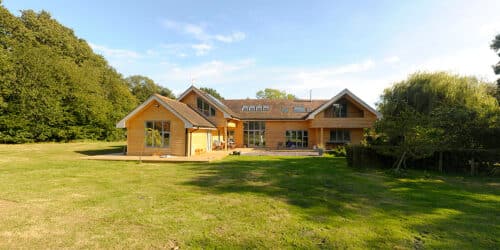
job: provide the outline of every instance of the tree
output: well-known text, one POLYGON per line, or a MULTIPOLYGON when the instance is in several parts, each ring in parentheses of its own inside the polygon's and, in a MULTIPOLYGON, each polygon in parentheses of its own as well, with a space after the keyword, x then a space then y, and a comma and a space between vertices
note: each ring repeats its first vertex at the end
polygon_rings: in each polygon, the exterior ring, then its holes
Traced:
POLYGON ((211 95, 219 100, 224 100, 224 99, 215 89, 206 87, 202 87, 199 89, 211 95))
POLYGON ((375 128, 383 137, 383 142, 379 152, 397 157, 396 168, 398 169, 406 158, 420 158, 428 156, 436 151, 463 148, 483 148, 488 145, 481 134, 488 131, 493 131, 499 127, 499 109, 497 101, 490 93, 491 84, 481 82, 473 77, 463 77, 442 72, 436 73, 417 73, 409 76, 407 80, 395 84, 390 88, 385 90, 378 105, 383 118, 376 122, 375 128))
POLYGON ((143 102, 146 100, 152 95, 156 93, 170 98, 175 99, 175 96, 171 90, 167 88, 161 86, 157 84, 151 79, 145 76, 137 75, 133 75, 135 76, 130 76, 125 79, 129 86, 130 90, 135 97, 140 101, 138 102, 143 102))
POLYGON ((258 91, 256 94, 256 98, 261 99, 286 99, 290 100, 297 99, 293 94, 286 93, 286 91, 282 91, 277 89, 267 88, 266 89, 258 91))
MULTIPOLYGON (((491 49, 493 49, 498 55, 500 58, 500 34, 498 34, 492 42, 491 45, 491 49)), ((496 75, 500 75, 500 61, 495 65, 494 64, 493 69, 496 75)), ((497 91, 496 96, 497 94, 497 99, 500 103, 500 78, 498 79, 497 80, 497 91)))
POLYGON ((123 137, 123 132, 115 128, 115 124, 137 104, 137 99, 131 94, 122 76, 111 67, 102 56, 95 54, 85 40, 76 37, 71 29, 65 27, 52 18, 48 12, 42 11, 37 13, 31 10, 22 11, 19 17, 13 15, 0 4, 0 143, 18 143, 40 141, 66 141, 76 139, 101 139, 111 140, 123 137))

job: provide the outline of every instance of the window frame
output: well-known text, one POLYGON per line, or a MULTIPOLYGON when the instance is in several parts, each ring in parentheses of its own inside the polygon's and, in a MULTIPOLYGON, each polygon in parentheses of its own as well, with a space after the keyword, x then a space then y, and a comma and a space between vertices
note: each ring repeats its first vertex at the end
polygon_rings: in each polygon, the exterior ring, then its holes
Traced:
POLYGON ((168 148, 170 147, 171 137, 171 121, 169 120, 147 120, 145 121, 144 122, 144 146, 147 148, 168 148), (153 131, 157 131, 159 132, 158 136, 161 141, 161 145, 155 145, 156 138, 155 140, 154 136, 153 131), (148 143, 149 129, 148 123, 152 123, 152 131, 150 141, 151 139, 151 144, 148 143), (155 128, 158 123, 160 123, 160 130, 159 130, 155 128), (165 125, 168 124, 168 131, 165 130, 165 125), (166 144, 165 142, 165 138, 168 138, 166 144), (166 137, 164 136, 169 135, 166 137))
POLYGON ((291 142, 290 143, 297 148, 308 148, 309 146, 309 139, 308 141, 309 135, 309 131, 307 130, 286 130, 285 133, 285 146, 288 147, 287 143, 291 142))
POLYGON ((351 131, 348 129, 331 129, 330 132, 330 142, 337 143, 350 143, 351 141, 351 131), (332 138, 332 134, 335 133, 335 138, 332 138), (339 139, 340 138, 342 139, 339 139))
POLYGON ((207 117, 212 117, 216 115, 216 111, 214 107, 207 102, 207 101, 200 97, 197 97, 197 108, 201 113, 207 117))

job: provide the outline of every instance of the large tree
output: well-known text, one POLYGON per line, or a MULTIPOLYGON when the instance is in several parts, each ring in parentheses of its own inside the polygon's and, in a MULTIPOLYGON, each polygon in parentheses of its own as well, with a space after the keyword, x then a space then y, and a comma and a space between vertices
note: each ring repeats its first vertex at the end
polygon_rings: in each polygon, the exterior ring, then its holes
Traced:
POLYGON ((199 89, 211 95, 219 100, 224 100, 224 99, 220 93, 216 90, 212 88, 204 87, 202 87, 199 89))
POLYGON ((489 91, 491 84, 482 82, 473 77, 465 77, 439 72, 437 73, 419 73, 411 75, 407 80, 395 84, 390 88, 385 90, 378 105, 379 110, 382 114, 382 119, 376 122, 376 129, 383 137, 384 145, 389 147, 379 147, 386 153, 398 157, 398 168, 406 158, 419 158, 427 156, 437 151, 460 148, 482 148, 490 146, 485 134, 491 135, 493 131, 498 131, 499 123, 499 105, 489 91))
MULTIPOLYGON (((492 42, 491 45, 491 47, 498 55, 500 58, 500 34, 498 34, 492 42)), ((500 75, 500 61, 495 65, 494 64, 493 69, 496 75, 500 75)), ((497 94, 496 92, 497 99, 500 103, 500 78, 498 79, 497 80, 497 94)))
POLYGON ((294 95, 278 89, 266 88, 266 89, 258 91, 256 94, 256 98, 261 99, 290 99, 288 100, 298 99, 294 95))
POLYGON ((109 66, 102 56, 95 54, 87 43, 74 35, 73 31, 57 22, 46 11, 36 12, 30 10, 22 11, 19 17, 14 16, 4 7, 0 5, 0 142, 9 143, 16 143, 38 141, 63 141, 75 139, 116 139, 124 134, 115 128, 115 123, 137 104, 136 98, 130 93, 122 76, 109 66))
POLYGON ((135 97, 141 102, 145 101, 152 95, 156 93, 170 98, 175 99, 175 96, 171 90, 167 88, 163 87, 156 83, 151 79, 145 76, 139 75, 134 75, 128 77, 125 79, 129 86, 130 90, 135 97))

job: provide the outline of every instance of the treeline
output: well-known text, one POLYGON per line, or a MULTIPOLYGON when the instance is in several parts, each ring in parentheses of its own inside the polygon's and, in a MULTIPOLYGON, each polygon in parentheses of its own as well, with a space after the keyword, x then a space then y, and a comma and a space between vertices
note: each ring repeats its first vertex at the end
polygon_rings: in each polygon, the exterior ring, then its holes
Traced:
POLYGON ((125 79, 116 70, 112 68, 102 56, 94 53, 86 41, 75 36, 72 30, 60 24, 44 11, 37 13, 31 10, 22 11, 19 17, 13 15, 4 7, 0 5, 0 143, 17 143, 47 141, 67 141, 77 139, 113 140, 123 138, 123 131, 116 129, 115 124, 137 105, 139 101, 152 92, 161 92, 166 95, 172 95, 170 90, 162 88, 142 77, 136 76, 125 79))

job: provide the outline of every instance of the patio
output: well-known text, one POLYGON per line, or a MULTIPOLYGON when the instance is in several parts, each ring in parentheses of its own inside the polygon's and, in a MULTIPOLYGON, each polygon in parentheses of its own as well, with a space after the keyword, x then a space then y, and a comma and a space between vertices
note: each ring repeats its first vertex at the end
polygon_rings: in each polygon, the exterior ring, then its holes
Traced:
POLYGON ((222 150, 213 151, 193 156, 174 156, 170 155, 164 156, 130 156, 117 153, 85 156, 81 159, 92 160, 115 161, 127 161, 150 162, 210 162, 222 159, 235 151, 241 152, 241 155, 254 156, 319 156, 317 151, 311 150, 271 150, 259 148, 236 148, 228 151, 222 150))

